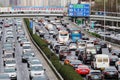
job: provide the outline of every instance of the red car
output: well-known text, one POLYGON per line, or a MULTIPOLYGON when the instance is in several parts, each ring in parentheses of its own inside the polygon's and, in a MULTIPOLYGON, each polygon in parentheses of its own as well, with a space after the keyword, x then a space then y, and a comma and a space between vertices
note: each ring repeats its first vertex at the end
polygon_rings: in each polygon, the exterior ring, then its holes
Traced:
POLYGON ((90 70, 90 68, 86 65, 79 65, 78 68, 77 67, 75 71, 79 74, 81 75, 85 75, 89 74, 90 70))

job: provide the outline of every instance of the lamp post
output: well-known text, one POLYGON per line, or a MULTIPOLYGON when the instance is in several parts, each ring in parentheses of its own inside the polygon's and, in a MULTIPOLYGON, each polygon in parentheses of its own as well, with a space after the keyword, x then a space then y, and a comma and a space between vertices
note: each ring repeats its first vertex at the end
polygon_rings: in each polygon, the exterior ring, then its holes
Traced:
MULTIPOLYGON (((106 4, 105 0, 104 1, 104 34, 105 32, 105 23, 106 25, 105 18, 106 20, 105 16, 106 6, 105 2, 106 4)), ((104 35, 104 40, 105 42, 105 38, 106 38, 104 35)))

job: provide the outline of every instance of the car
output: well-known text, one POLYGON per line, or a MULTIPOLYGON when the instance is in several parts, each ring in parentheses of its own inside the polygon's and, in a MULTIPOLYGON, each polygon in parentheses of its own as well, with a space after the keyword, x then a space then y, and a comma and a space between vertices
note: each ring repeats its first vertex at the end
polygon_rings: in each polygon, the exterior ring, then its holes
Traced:
POLYGON ((0 73, 0 80, 11 80, 8 74, 2 73, 0 73))
POLYGON ((119 74, 116 68, 112 66, 108 67, 106 67, 102 72, 104 76, 105 80, 107 78, 112 79, 110 78, 116 79, 114 78, 118 79, 119 74))
POLYGON ((60 51, 59 54, 59 59, 62 60, 66 59, 66 56, 70 55, 71 51, 70 53, 69 49, 64 49, 60 51))
POLYGON ((69 45, 69 50, 76 50, 77 48, 77 44, 73 42, 70 42, 69 45))
POLYGON ((35 56, 33 53, 26 52, 28 53, 26 53, 22 54, 22 62, 24 63, 25 62, 26 63, 30 57, 31 58, 35 56))
POLYGON ((32 79, 34 77, 41 76, 45 76, 45 69, 43 69, 43 66, 31 66, 29 69, 30 75, 30 79, 32 79))
POLYGON ((3 61, 10 60, 15 57, 13 55, 12 53, 8 54, 4 54, 2 58, 3 58, 3 61))
POLYGON ((107 43, 104 41, 100 41, 99 43, 101 46, 101 48, 107 48, 107 43))
POLYGON ((15 40, 13 36, 9 36, 7 37, 6 38, 6 42, 13 42, 14 44, 15 40))
POLYGON ((32 50, 31 45, 32 44, 24 44, 23 46, 22 44, 23 53, 27 51, 31 51, 32 50))
POLYGON ((10 75, 8 76, 12 79, 10 80, 17 80, 17 76, 16 69, 13 67, 5 67, 4 69, 4 73, 10 75))
POLYGON ((116 61, 118 62, 115 62, 115 66, 120 73, 120 61, 116 61))
POLYGON ((75 69, 79 67, 77 66, 84 64, 79 60, 70 60, 69 63, 69 65, 73 67, 75 69))
POLYGON ((43 66, 41 62, 39 61, 41 60, 35 59, 33 60, 29 60, 27 64, 28 64, 28 67, 35 66, 43 66))
POLYGON ((16 69, 16 61, 13 57, 13 59, 4 61, 4 66, 7 67, 15 67, 16 69))
POLYGON ((75 69, 76 72, 81 75, 85 75, 89 74, 90 70, 90 68, 86 65, 79 65, 78 68, 75 69))
POLYGON ((116 50, 112 50, 111 53, 112 54, 117 55, 120 59, 120 50, 114 49, 116 50))
POLYGON ((20 42, 19 40, 20 46, 23 46, 23 43, 28 41, 28 39, 26 38, 21 38, 20 42))
POLYGON ((109 56, 110 61, 110 65, 115 65, 115 61, 116 63, 119 59, 118 56, 114 55, 110 55, 112 56, 109 56))
POLYGON ((64 60, 64 64, 70 64, 70 60, 77 60, 78 58, 76 56, 70 55, 65 57, 67 58, 64 60))
POLYGON ((98 54, 102 54, 102 50, 101 45, 98 44, 96 45, 95 46, 97 53, 98 54))
POLYGON ((10 43, 5 43, 3 46, 3 54, 6 52, 4 51, 14 53, 15 49, 15 47, 10 43))
POLYGON ((100 70, 90 70, 89 74, 87 74, 86 79, 89 80, 104 80, 104 77, 100 70))

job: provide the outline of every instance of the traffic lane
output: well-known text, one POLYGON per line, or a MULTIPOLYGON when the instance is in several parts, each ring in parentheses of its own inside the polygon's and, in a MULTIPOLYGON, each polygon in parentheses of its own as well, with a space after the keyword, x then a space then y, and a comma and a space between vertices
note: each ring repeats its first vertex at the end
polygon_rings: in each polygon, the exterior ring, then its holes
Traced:
POLYGON ((21 48, 19 43, 16 44, 16 49, 15 54, 16 58, 17 72, 17 76, 18 74, 17 79, 18 80, 31 80, 29 78, 29 74, 28 70, 27 65, 26 63, 22 63, 21 54, 22 56, 22 48, 21 48))
POLYGON ((45 71, 47 75, 50 80, 58 80, 58 79, 55 74, 46 61, 43 57, 42 55, 36 48, 30 39, 29 35, 28 35, 26 26, 23 20, 22 24, 23 22, 23 28, 25 31, 25 35, 26 33, 27 38, 32 44, 32 46, 34 50, 35 54, 41 62, 43 66, 44 70, 45 69, 47 70, 45 71))
POLYGON ((17 80, 31 80, 29 78, 29 74, 28 70, 27 65, 26 63, 22 63, 21 57, 22 53, 22 49, 20 45, 17 40, 17 36, 16 27, 18 27, 14 25, 14 29, 13 27, 14 31, 15 43, 15 49, 16 47, 15 52, 15 56, 17 69, 17 73, 18 77, 17 75, 17 80))

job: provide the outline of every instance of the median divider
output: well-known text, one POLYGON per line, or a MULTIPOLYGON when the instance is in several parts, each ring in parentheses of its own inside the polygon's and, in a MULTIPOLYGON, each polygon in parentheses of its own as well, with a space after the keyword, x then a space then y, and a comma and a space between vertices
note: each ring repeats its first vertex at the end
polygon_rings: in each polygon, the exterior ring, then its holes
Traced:
POLYGON ((48 47, 47 43, 41 38, 36 34, 32 34, 32 30, 30 28, 29 19, 25 18, 24 21, 26 24, 30 38, 33 43, 36 47, 41 53, 46 60, 49 65, 52 69, 58 78, 60 80, 83 80, 83 79, 80 75, 76 73, 72 67, 68 65, 62 65, 59 60, 59 59, 56 55, 55 53, 51 52, 51 51, 48 47))

